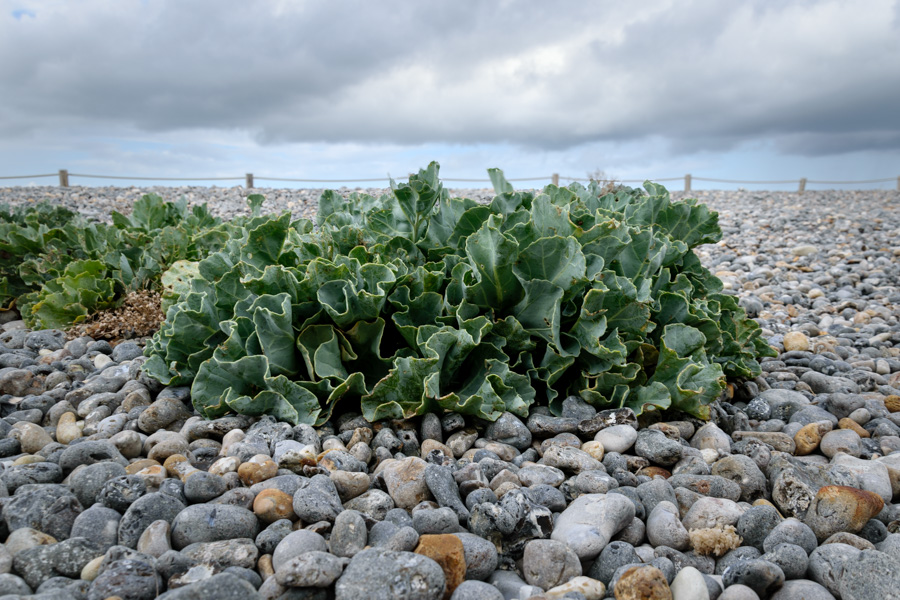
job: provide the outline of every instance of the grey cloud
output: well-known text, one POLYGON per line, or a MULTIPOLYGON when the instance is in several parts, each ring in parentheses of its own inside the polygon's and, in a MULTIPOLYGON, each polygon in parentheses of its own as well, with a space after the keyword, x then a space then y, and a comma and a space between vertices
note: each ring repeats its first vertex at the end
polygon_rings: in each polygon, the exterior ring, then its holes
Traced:
POLYGON ((205 129, 246 132, 263 144, 298 142, 358 142, 412 145, 431 142, 520 144, 531 148, 560 149, 598 141, 620 142, 659 136, 678 150, 728 149, 752 140, 775 139, 782 151, 807 155, 838 153, 864 148, 900 148, 900 82, 898 2, 888 0, 749 2, 738 5, 710 0, 655 0, 628 6, 607 3, 514 1, 432 3, 343 1, 254 3, 213 1, 141 3, 93 0, 32 3, 36 18, 0 17, 0 83, 11 92, 0 96, 0 133, 9 137, 53 127, 135 128, 151 132, 205 129))

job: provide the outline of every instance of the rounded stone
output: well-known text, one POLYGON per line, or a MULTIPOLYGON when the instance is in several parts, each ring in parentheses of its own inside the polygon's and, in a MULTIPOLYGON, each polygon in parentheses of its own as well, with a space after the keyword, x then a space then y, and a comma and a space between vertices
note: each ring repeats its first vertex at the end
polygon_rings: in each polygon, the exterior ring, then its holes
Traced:
POLYGON ((782 342, 785 352, 797 351, 804 352, 808 351, 810 347, 809 339, 803 332, 793 331, 785 334, 782 342))
POLYGON ((785 575, 781 568, 771 562, 760 559, 756 559, 739 562, 726 568, 723 574, 723 583, 727 587, 738 584, 748 586, 761 597, 768 597, 784 583, 785 575))
POLYGON ((171 530, 170 525, 167 521, 161 520, 152 522, 141 535, 138 541, 136 549, 140 552, 157 558, 172 549, 170 536, 171 530))
POLYGON ((504 412, 498 419, 489 424, 484 433, 486 439, 497 441, 514 447, 521 451, 527 449, 532 444, 532 434, 523 422, 515 415, 509 412, 504 412))
POLYGON ((764 541, 770 533, 782 520, 776 508, 766 504, 762 504, 753 507, 746 511, 739 519, 736 526, 737 533, 744 539, 743 544, 756 547, 762 551, 764 541))
POLYGON ((110 437, 110 441, 119 451, 125 458, 130 459, 136 458, 140 456, 143 444, 141 434, 131 430, 125 430, 117 433, 110 437))
POLYGON ((548 485, 555 487, 559 486, 566 478, 562 470, 548 465, 535 464, 533 465, 524 466, 517 471, 516 475, 523 486, 548 485))
POLYGON ((845 544, 837 543, 820 546, 809 555, 807 574, 809 578, 823 586, 831 593, 836 596, 840 596, 839 584, 843 576, 845 565, 859 555, 860 550, 845 544))
POLYGON ((41 426, 25 421, 18 421, 13 427, 9 435, 18 440, 21 446, 22 452, 29 454, 35 454, 49 444, 53 443, 53 439, 41 426))
POLYGON ((450 534, 441 534, 437 535, 421 535, 415 553, 430 558, 440 565, 444 573, 446 586, 446 594, 451 594, 465 578, 466 570, 466 563, 463 544, 459 538, 450 534))
POLYGON ((409 510, 421 502, 431 499, 431 494, 425 481, 425 470, 429 463, 417 457, 408 457, 401 460, 388 460, 384 462, 380 472, 383 478, 388 492, 397 507, 409 510))
POLYGON ((788 543, 781 543, 765 553, 760 559, 770 562, 781 568, 786 580, 803 578, 807 570, 808 564, 808 556, 805 550, 801 547, 797 545, 788 543))
POLYGON ((750 502, 766 495, 767 482, 766 477, 750 457, 740 454, 735 454, 721 459, 712 465, 711 470, 712 475, 720 476, 735 482, 741 487, 740 501, 750 502))
POLYGON ((629 498, 619 494, 586 494, 577 498, 557 518, 551 535, 552 539, 568 544, 582 560, 592 559, 598 555, 614 535, 631 523, 635 515, 635 505, 629 498))
POLYGON ((262 491, 257 495, 253 502, 253 511, 262 523, 267 525, 276 521, 283 519, 296 520, 297 518, 292 506, 293 498, 279 489, 271 488, 262 491))
MULTIPOLYGON (((346 502, 343 508, 350 510, 355 510, 366 516, 376 521, 383 520, 388 512, 395 508, 393 501, 387 493, 377 489, 372 489, 346 502)), ((295 494, 294 503, 295 513, 297 510, 297 497, 295 494)), ((304 514, 297 513, 302 519, 304 514)))
POLYGON ((834 596, 822 585, 806 579, 787 580, 780 589, 772 595, 771 600, 834 600, 834 596))
POLYGON ((125 476, 127 472, 122 465, 115 462, 101 462, 92 465, 88 465, 72 473, 69 477, 69 484, 74 494, 84 506, 89 506, 95 503, 98 495, 106 483, 113 478, 125 476))
POLYGON ((646 429, 639 432, 634 447, 635 453, 639 456, 647 459, 654 463, 665 467, 674 465, 681 459, 683 452, 683 447, 679 442, 668 437, 662 432, 658 430, 646 429))
POLYGON ((601 442, 606 452, 626 453, 633 446, 638 436, 637 430, 629 425, 614 425, 601 430, 595 434, 594 440, 601 442))
POLYGON ((130 600, 150 600, 157 596, 157 591, 162 588, 162 581, 152 565, 139 560, 129 559, 122 559, 109 564, 92 582, 88 596, 88 600, 102 600, 112 597, 126 598, 130 600))
POLYGON ((855 431, 848 429, 837 429, 824 434, 819 445, 821 452, 830 459, 840 452, 848 454, 855 457, 859 457, 861 452, 861 442, 860 437, 855 431))
POLYGON ((266 455, 256 455, 251 460, 241 464, 238 468, 238 475, 243 483, 248 487, 269 479, 276 476, 278 472, 278 465, 266 455))
POLYGON ((581 564, 575 552, 565 544, 554 540, 539 539, 530 541, 525 545, 523 557, 522 570, 525 580, 530 584, 546 589, 562 584, 572 578, 582 574, 581 564))
POLYGON ((118 533, 119 544, 134 549, 142 533, 154 521, 161 520, 172 522, 181 511, 185 508, 184 504, 177 499, 167 494, 157 493, 152 493, 141 497, 132 504, 125 513, 120 521, 118 533))
POLYGON ((815 533, 813 532, 811 528, 799 520, 791 517, 783 520, 774 527, 764 540, 763 545, 763 549, 766 553, 771 551, 780 544, 786 543, 798 545, 808 554, 814 551, 818 545, 815 533))
POLYGON ((698 429, 691 439, 691 446, 699 450, 710 449, 717 451, 728 452, 731 450, 731 437, 714 423, 708 423, 698 429))
POLYGON ((860 552, 857 557, 846 562, 839 584, 841 598, 845 600, 865 600, 895 598, 900 587, 900 562, 886 554, 875 550, 866 550, 860 552))
POLYGON ((353 557, 335 586, 335 600, 354 600, 365 597, 369 600, 438 600, 443 597, 446 589, 443 570, 437 563, 429 558, 410 552, 385 551, 375 548, 364 550, 353 557))
POLYGON ((495 586, 478 580, 465 580, 456 589, 449 600, 504 600, 503 594, 495 586))
POLYGON ((499 556, 496 546, 491 542, 477 535, 467 532, 452 533, 462 541, 465 557, 466 569, 465 580, 485 580, 498 568, 499 556))
MULTIPOLYGON (((147 487, 145 479, 137 475, 115 476, 104 483, 102 487, 96 495, 96 501, 112 509, 122 512, 126 511, 132 504, 146 493, 147 487)), ((96 465, 92 465, 86 468, 91 468, 114 463, 100 463, 96 465)))
POLYGON ((185 479, 184 486, 184 495, 188 502, 192 504, 207 502, 223 494, 228 488, 226 481, 220 476, 202 471, 198 471, 185 479))
POLYGON ((648 517, 646 525, 646 533, 648 540, 654 547, 665 546, 680 550, 687 550, 690 545, 690 537, 688 531, 682 524, 678 507, 670 502, 663 501, 658 503, 648 517))
POLYGON ((0 595, 17 596, 28 596, 32 594, 32 590, 22 578, 12 574, 6 573, 0 575, 0 595))
POLYGON ((77 424, 77 416, 71 412, 67 412, 60 416, 56 429, 56 439, 59 443, 68 444, 73 440, 82 437, 82 430, 77 424))
POLYGON ((678 573, 670 585, 673 597, 673 600, 711 600, 704 575, 698 570, 691 566, 684 566, 678 573))
POLYGON ((283 586, 307 588, 325 588, 331 585, 341 574, 346 560, 323 551, 307 551, 281 564, 275 572, 276 581, 283 586))
POLYGON ((804 519, 805 523, 812 529, 820 543, 836 532, 845 531, 852 533, 858 533, 865 525, 867 521, 879 513, 884 505, 884 501, 878 494, 845 486, 823 486, 816 494, 804 519))
POLYGON ((331 552, 337 556, 351 558, 366 546, 368 537, 365 521, 359 512, 351 510, 345 510, 338 515, 335 521, 328 544, 331 552))
POLYGON ((271 555, 279 543, 288 535, 293 531, 292 522, 288 520, 280 520, 270 525, 258 534, 255 540, 257 546, 263 555, 271 555))
POLYGON ((255 538, 258 533, 259 525, 256 516, 250 511, 241 507, 222 504, 197 504, 188 507, 179 512, 172 522, 171 536, 173 548, 179 550, 191 544, 201 542, 209 542, 239 538, 255 538))
POLYGON ((794 453, 798 456, 803 456, 811 454, 817 450, 823 437, 831 429, 826 425, 819 422, 814 422, 803 426, 794 436, 794 441, 796 448, 794 453))
POLYGON ((689 508, 682 521, 685 528, 689 530, 736 525, 744 511, 736 502, 722 498, 700 497, 689 508))
POLYGON ((718 598, 718 600, 760 600, 759 595, 754 590, 747 586, 740 584, 736 584, 725 588, 722 594, 718 598))
MULTIPOLYGON (((304 482, 307 486, 297 489, 294 493, 292 503, 295 514, 305 522, 334 521, 336 517, 343 509, 338 492, 330 478, 325 475, 319 474, 304 482)), ((350 502, 358 501, 361 496, 350 502)))
POLYGON ((74 519, 70 535, 74 537, 83 537, 94 543, 100 551, 104 552, 118 543, 118 531, 121 518, 120 514, 114 510, 99 505, 95 505, 82 512, 74 519))
POLYGON ((272 565, 276 572, 278 571, 280 566, 295 557, 309 551, 316 551, 327 552, 327 545, 324 538, 316 532, 300 529, 289 534, 280 541, 272 554, 272 565))
POLYGON ((128 462, 115 446, 106 440, 87 440, 67 447, 59 456, 59 464, 65 473, 70 473, 77 467, 81 465, 89 465, 106 461, 116 462, 124 467, 128 462))

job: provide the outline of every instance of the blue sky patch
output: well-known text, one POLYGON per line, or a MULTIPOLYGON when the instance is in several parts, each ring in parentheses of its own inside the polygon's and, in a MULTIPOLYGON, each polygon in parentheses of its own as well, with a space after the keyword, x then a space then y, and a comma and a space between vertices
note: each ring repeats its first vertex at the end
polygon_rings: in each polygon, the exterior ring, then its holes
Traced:
POLYGON ((29 17, 33 19, 36 18, 36 14, 34 11, 27 9, 16 9, 11 12, 11 14, 14 18, 21 21, 25 17, 29 17))

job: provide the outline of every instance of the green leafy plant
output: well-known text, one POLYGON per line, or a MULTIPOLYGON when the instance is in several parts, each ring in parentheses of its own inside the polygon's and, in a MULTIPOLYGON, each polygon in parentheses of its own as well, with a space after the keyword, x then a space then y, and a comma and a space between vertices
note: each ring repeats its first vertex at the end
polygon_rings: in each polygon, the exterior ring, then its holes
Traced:
POLYGON ((157 195, 145 195, 135 203, 132 214, 127 216, 113 211, 111 225, 89 221, 64 208, 41 203, 23 208, 0 208, 0 306, 7 307, 16 304, 30 328, 64 328, 83 321, 90 313, 119 304, 129 291, 159 287, 162 272, 180 260, 197 260, 220 248, 229 237, 227 225, 212 216, 204 205, 188 209, 186 201, 166 202, 157 195))
POLYGON ((434 163, 381 197, 355 193, 346 198, 331 190, 321 194, 316 230, 309 220, 290 222, 290 215, 254 216, 232 229, 222 249, 197 262, 177 264, 163 279, 173 281, 165 324, 147 345, 144 371, 165 384, 191 385, 193 405, 209 419, 231 412, 253 415, 269 414, 293 423, 322 423, 340 401, 353 402, 369 420, 405 417, 443 409, 495 420, 505 410, 524 416, 536 400, 558 412, 566 395, 576 393, 597 407, 628 406, 636 410, 675 408, 705 419, 728 377, 754 377, 760 372, 757 356, 772 352, 732 296, 722 294, 722 283, 701 265, 692 248, 721 239, 716 214, 694 201, 672 202, 664 187, 647 182, 642 190, 622 187, 605 194, 598 184, 545 187, 540 193, 514 191, 498 169, 489 170, 497 194, 488 205, 449 196, 438 179, 438 165, 434 163))

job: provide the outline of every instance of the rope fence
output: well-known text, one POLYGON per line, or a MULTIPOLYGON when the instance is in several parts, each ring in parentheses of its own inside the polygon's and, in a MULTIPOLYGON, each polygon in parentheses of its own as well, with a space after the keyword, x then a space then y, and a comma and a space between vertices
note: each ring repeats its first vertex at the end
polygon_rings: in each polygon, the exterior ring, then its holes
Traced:
MULTIPOLYGON (((60 169, 58 173, 26 175, 0 176, 0 180, 36 179, 58 177, 59 187, 68 187, 70 177, 88 179, 197 182, 204 181, 242 181, 247 189, 255 188, 255 181, 310 183, 344 183, 389 182, 391 177, 379 177, 356 179, 321 179, 285 178, 258 176, 248 172, 244 177, 156 177, 105 175, 70 173, 65 169, 60 169)), ((900 192, 900 176, 895 177, 859 180, 812 180, 805 178, 785 180, 738 180, 698 177, 687 174, 682 177, 674 177, 635 179, 614 179, 614 181, 624 183, 642 183, 648 179, 655 182, 684 181, 684 192, 691 191, 693 181, 734 184, 752 184, 775 185, 798 184, 798 193, 804 193, 807 184, 850 185, 887 183, 896 181, 896 189, 900 192)), ((554 173, 548 176, 519 178, 508 178, 510 182, 550 181, 555 185, 559 185, 560 180, 586 182, 591 178, 568 177, 554 173)), ((442 178, 443 182, 490 183, 490 178, 442 178)))

